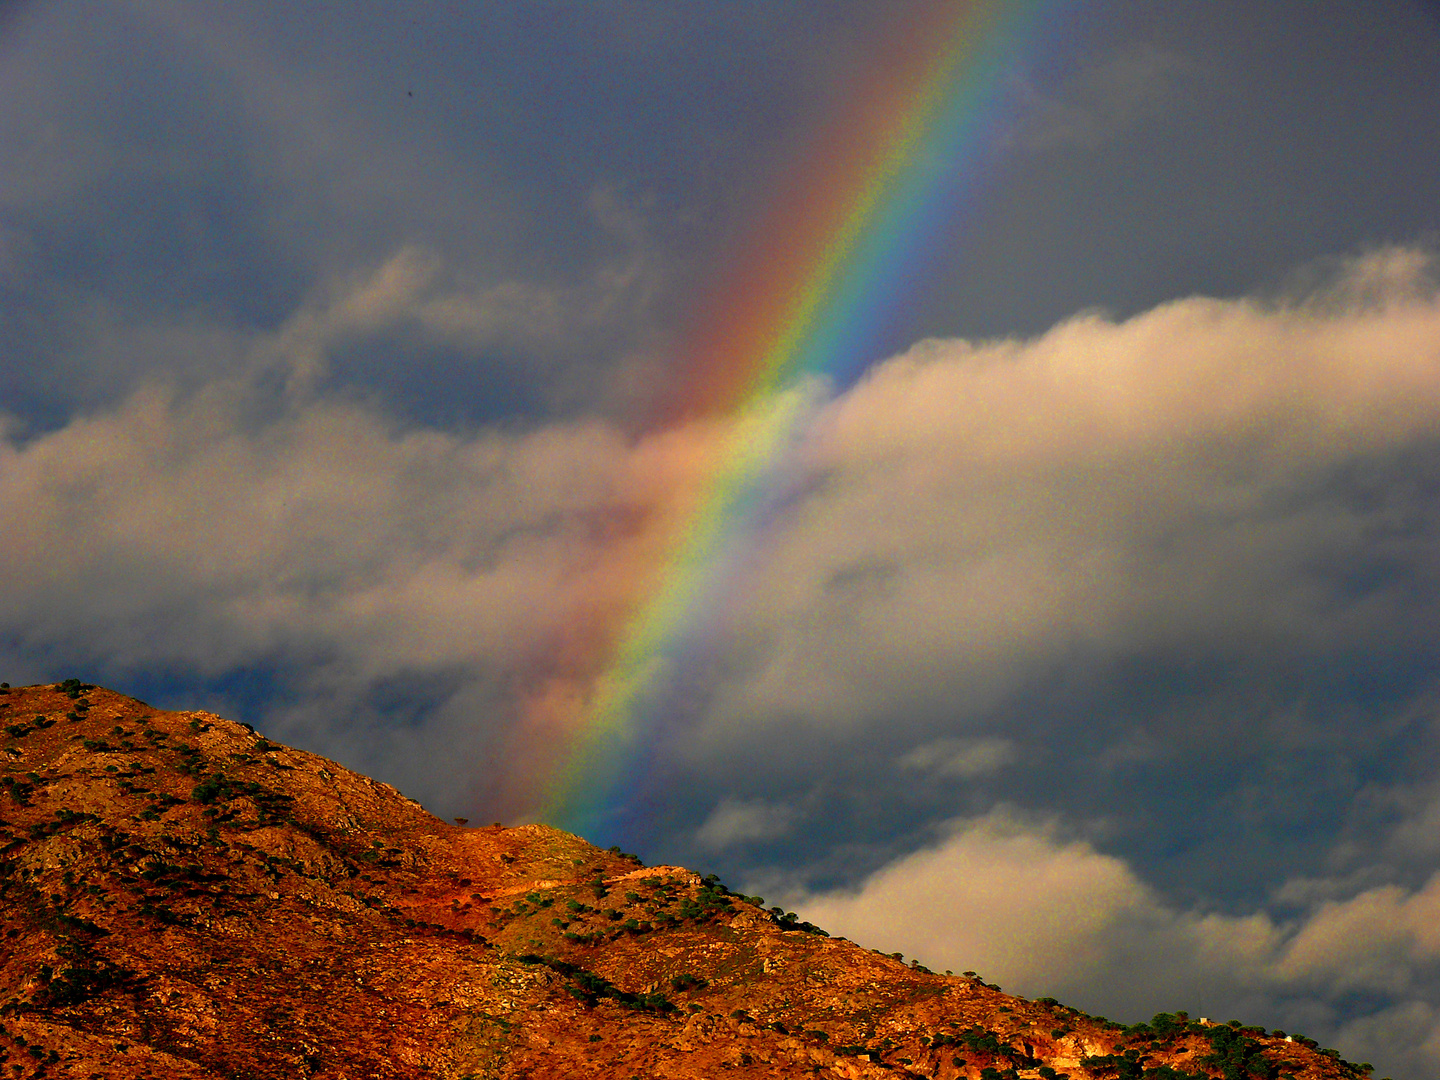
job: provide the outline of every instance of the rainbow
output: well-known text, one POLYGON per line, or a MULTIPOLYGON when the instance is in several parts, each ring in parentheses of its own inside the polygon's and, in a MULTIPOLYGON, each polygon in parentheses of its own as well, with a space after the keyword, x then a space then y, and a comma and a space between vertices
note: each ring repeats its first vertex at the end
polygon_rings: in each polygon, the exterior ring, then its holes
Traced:
POLYGON ((686 401, 671 422, 702 415, 730 417, 730 435, 708 465, 708 482, 688 494, 668 546, 610 632, 598 635, 584 692, 563 698, 538 696, 530 708, 546 718, 528 726, 564 743, 540 818, 594 839, 628 833, 639 811, 632 803, 661 719, 672 712, 730 591, 784 488, 791 452, 826 395, 858 378, 877 355, 906 289, 921 275, 937 241, 955 235, 955 218, 997 147, 999 91, 1017 56, 1058 5, 1038 0, 937 3, 882 50, 842 116, 799 154, 741 257, 730 266, 682 353, 688 361, 686 401))

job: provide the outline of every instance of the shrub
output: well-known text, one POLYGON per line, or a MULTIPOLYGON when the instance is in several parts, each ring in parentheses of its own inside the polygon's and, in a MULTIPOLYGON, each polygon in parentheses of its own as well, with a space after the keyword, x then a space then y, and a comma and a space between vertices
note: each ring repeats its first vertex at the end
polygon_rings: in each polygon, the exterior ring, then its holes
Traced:
POLYGON ((78 698, 82 692, 95 689, 93 685, 83 683, 77 679, 71 678, 65 680, 57 686, 58 690, 63 693, 72 700, 78 698))
POLYGON ((1200 1060, 1201 1065, 1220 1069, 1225 1080, 1276 1080, 1279 1068, 1263 1055, 1260 1043, 1241 1032, 1239 1023, 1206 1029, 1205 1033, 1211 1044, 1211 1052, 1200 1060))
POLYGON ((229 799, 236 785, 221 773, 216 772, 194 788, 191 794, 192 801, 208 804, 229 799))

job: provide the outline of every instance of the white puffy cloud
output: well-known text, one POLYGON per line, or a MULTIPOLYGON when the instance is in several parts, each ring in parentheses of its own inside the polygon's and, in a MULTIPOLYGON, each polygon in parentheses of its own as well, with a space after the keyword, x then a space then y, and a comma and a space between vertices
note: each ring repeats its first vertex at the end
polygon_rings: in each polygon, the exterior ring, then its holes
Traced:
POLYGON ((929 341, 881 365, 829 405, 803 455, 812 483, 762 539, 766 555, 744 614, 752 670, 723 689, 707 750, 733 731, 748 739, 774 714, 844 731, 874 714, 961 715, 1000 701, 1046 666, 1145 650, 1203 646, 1235 655, 1324 650, 1344 641, 1387 642, 1408 619, 1419 587, 1434 589, 1433 508, 1396 472, 1395 454, 1434 452, 1440 432, 1440 307, 1412 258, 1382 253, 1353 267, 1346 283, 1370 299, 1337 307, 1333 290, 1311 307, 1195 299, 1178 301, 1117 324, 1099 315, 1082 315, 1031 341, 929 341), (1405 573, 1356 591, 1346 570, 1378 556, 1405 573))
POLYGON ((904 856, 872 875, 856 891, 793 897, 788 903, 826 929, 887 950, 896 949, 934 966, 976 969, 1020 992, 1042 993, 1059 978, 1085 979, 1106 958, 1105 936, 1117 918, 1151 906, 1150 893, 1120 860, 1100 854, 1081 841, 1064 842, 1001 811, 958 825, 940 845, 904 856))

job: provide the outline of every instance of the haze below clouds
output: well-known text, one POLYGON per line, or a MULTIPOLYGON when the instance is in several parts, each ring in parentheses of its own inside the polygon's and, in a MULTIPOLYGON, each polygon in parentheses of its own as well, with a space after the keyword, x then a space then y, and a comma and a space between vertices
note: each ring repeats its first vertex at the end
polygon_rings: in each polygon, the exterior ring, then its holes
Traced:
MULTIPOLYGON (((677 709, 656 732, 623 840, 649 861, 694 865, 862 942, 1130 1021, 1175 1008, 1300 1031, 1399 1078, 1440 1076, 1436 699, 1437 489, 1440 485, 1440 300, 1437 295, 1440 39, 1423 9, 1402 2, 1320 13, 1306 4, 1113 4, 1067 10, 1023 51, 1000 93, 1004 138, 895 320, 892 345, 853 385, 808 385, 815 417, 797 439, 789 493, 746 559, 677 709)), ((10 683, 80 676, 170 707, 207 707, 398 785, 437 812, 485 820, 533 815, 549 754, 521 726, 524 698, 549 671, 584 671, 584 650, 634 602, 738 421, 720 414, 657 425, 686 387, 686 322, 812 131, 840 107, 888 24, 869 6, 615 4, 482 5, 449 15, 375 5, 343 23, 315 9, 33 3, 0 26, 0 416, 1 653, 10 683)))

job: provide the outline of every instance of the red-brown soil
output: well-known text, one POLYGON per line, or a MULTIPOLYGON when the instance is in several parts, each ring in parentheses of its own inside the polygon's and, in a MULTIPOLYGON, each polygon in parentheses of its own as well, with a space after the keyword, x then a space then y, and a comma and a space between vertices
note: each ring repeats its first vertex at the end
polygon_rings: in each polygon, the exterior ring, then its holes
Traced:
POLYGON ((681 867, 653 867, 544 826, 464 828, 442 822, 392 788, 207 713, 169 712, 73 682, 0 691, 0 1077, 351 1078, 801 1077, 1080 1078, 1291 1077, 1302 1080, 1361 1076, 1361 1070, 1293 1038, 1172 1018, 1129 1029, 1052 1002, 1011 997, 973 977, 940 975, 782 919, 681 867))

